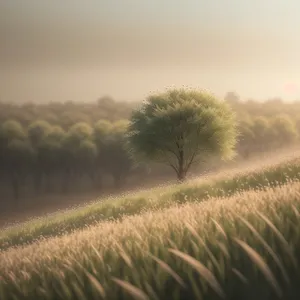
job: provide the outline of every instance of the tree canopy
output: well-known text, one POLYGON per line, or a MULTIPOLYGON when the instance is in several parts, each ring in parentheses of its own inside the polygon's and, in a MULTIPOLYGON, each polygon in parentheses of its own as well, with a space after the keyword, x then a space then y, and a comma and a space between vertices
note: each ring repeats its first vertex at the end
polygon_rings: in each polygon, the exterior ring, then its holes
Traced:
POLYGON ((233 112, 227 104, 218 100, 214 96, 202 91, 188 90, 181 89, 179 90, 168 90, 167 92, 155 95, 151 95, 143 104, 140 109, 135 110, 132 115, 129 127, 129 142, 135 154, 141 157, 164 163, 171 167, 176 173, 179 181, 183 181, 191 165, 204 160, 213 155, 217 155, 224 159, 228 159, 233 156, 237 133, 235 123, 235 116, 233 112))

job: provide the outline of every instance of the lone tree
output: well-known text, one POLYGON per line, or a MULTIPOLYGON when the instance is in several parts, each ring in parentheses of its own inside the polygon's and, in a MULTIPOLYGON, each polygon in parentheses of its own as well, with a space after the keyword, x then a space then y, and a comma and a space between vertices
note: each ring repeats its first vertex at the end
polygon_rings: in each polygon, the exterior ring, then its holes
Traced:
POLYGON ((143 159, 148 159, 169 165, 176 173, 178 180, 181 182, 185 180, 188 171, 192 165, 203 161, 213 155, 217 155, 224 159, 229 159, 233 157, 237 134, 234 114, 226 102, 219 101, 213 96, 205 92, 200 91, 179 89, 180 90, 168 90, 167 92, 150 96, 142 105, 139 109, 135 110, 132 114, 128 132, 128 138, 129 146, 133 154, 143 159))

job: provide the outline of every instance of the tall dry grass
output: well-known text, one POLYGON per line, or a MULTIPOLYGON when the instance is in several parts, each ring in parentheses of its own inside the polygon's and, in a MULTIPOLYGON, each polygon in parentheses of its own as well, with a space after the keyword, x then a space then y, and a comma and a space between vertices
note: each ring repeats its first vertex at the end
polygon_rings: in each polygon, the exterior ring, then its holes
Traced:
POLYGON ((105 221, 98 224, 62 237, 56 237, 37 242, 28 246, 8 249, 0 254, 0 298, 4 300, 17 299, 88 299, 236 299, 300 299, 300 271, 299 267, 300 247, 300 182, 290 182, 284 186, 257 191, 237 192, 231 197, 211 197, 206 202, 178 204, 166 209, 147 212, 137 216, 127 216, 123 220, 105 221))

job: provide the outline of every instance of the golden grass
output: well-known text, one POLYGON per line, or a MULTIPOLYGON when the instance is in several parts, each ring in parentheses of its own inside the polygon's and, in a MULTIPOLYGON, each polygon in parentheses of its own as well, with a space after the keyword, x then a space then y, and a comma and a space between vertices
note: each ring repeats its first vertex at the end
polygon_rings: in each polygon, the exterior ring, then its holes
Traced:
POLYGON ((62 237, 55 237, 26 246, 9 249, 0 254, 0 273, 2 277, 0 284, 0 294, 3 300, 14 299, 13 294, 18 299, 96 299, 104 298, 109 299, 217 299, 224 297, 231 299, 297 299, 292 297, 300 296, 298 285, 300 274, 299 268, 300 230, 299 216, 300 202, 300 183, 294 182, 285 186, 259 191, 240 192, 228 198, 221 197, 213 198, 206 202, 175 205, 169 208, 127 217, 122 220, 106 221, 62 237))

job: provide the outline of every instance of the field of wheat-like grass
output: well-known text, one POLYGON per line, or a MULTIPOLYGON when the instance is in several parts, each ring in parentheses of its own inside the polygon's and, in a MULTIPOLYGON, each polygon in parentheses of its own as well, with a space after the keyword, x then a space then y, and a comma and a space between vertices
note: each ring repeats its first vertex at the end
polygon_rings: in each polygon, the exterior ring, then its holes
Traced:
POLYGON ((0 300, 21 299, 75 299, 199 299, 300 299, 300 271, 299 267, 300 247, 300 182, 287 179, 285 185, 258 190, 238 191, 232 196, 209 197, 209 201, 175 204, 171 207, 143 213, 114 220, 104 221, 64 236, 53 237, 24 246, 8 249, 0 253, 0 300))

